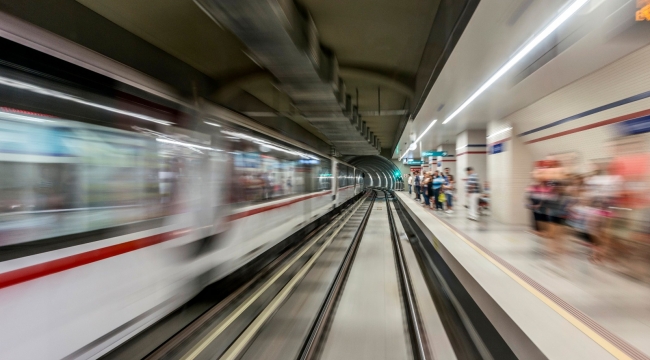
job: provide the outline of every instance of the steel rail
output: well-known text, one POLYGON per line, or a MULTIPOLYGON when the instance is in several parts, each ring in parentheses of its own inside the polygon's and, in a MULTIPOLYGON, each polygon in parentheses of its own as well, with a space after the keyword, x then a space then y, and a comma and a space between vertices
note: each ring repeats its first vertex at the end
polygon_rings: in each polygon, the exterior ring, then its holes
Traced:
MULTIPOLYGON (((324 252, 332 243, 349 220, 350 216, 342 225, 337 228, 303 266, 272 300, 266 307, 239 336, 231 345, 225 353, 219 357, 223 360, 234 360, 239 358, 253 341, 263 325, 267 323, 269 320, 288 298, 298 285, 312 268, 316 262, 324 252)), ((358 209, 361 205, 360 203, 356 208, 358 209)))
POLYGON ((384 190, 390 228, 399 276, 401 288, 405 301, 407 320, 409 326, 413 355, 415 360, 427 360, 431 358, 423 327, 421 324, 421 320, 412 287, 410 275, 406 265, 402 247, 395 223, 390 204, 388 195, 393 196, 390 191, 384 190))
POLYGON ((146 360, 155 360, 164 358, 175 350, 182 343, 193 336, 196 331, 220 314, 225 308, 229 306, 247 290, 256 283, 266 276, 280 270, 284 263, 294 257, 300 250, 311 246, 322 237, 356 211, 366 197, 365 194, 358 200, 359 204, 352 204, 346 209, 334 217, 330 223, 322 225, 307 234, 303 240, 307 244, 297 244, 289 248, 269 264, 260 272, 225 298, 205 312, 198 318, 193 321, 156 349, 145 357, 146 360))
POLYGON ((331 318, 335 305, 341 294, 346 279, 349 273, 371 212, 376 198, 376 192, 373 191, 373 196, 370 200, 371 202, 355 234, 351 243, 346 252, 345 256, 338 269, 334 280, 330 286, 325 299, 302 347, 298 359, 302 360, 315 359, 324 336, 326 326, 331 318))

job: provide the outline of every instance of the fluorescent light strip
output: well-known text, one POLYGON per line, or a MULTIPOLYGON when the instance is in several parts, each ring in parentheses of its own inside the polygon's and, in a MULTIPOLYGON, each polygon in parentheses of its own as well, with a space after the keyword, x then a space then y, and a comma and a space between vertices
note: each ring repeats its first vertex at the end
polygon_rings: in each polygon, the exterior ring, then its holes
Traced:
POLYGON ((415 143, 417 148, 417 144, 428 131, 436 124, 437 120, 438 119, 434 119, 432 122, 421 134, 414 142, 414 145, 415 143))
POLYGON ((28 121, 32 122, 49 123, 54 123, 55 121, 40 118, 26 115, 12 113, 6 112, 0 112, 1 113, 3 118, 10 120, 28 121))
POLYGON ((512 127, 507 127, 507 128, 500 130, 486 137, 486 138, 490 138, 492 137, 508 131, 512 130, 512 127))
POLYGON ((590 0, 576 0, 569 6, 542 31, 536 36, 522 49, 503 66, 486 82, 457 109, 443 121, 444 125, 454 118, 489 87, 509 70, 538 45, 585 4, 590 0))
POLYGON ((141 114, 118 109, 102 105, 84 100, 61 92, 40 87, 34 85, 0 76, 0 84, 44 95, 53 97, 64 100, 70 101, 89 106, 128 116, 164 125, 173 125, 174 123, 141 114))
POLYGON ((211 148, 211 147, 202 146, 193 144, 170 139, 166 138, 157 138, 156 140, 159 142, 182 146, 192 149, 212 150, 213 151, 223 151, 223 150, 211 148))
POLYGON ((228 131, 222 131, 222 133, 236 137, 242 139, 248 140, 253 142, 259 145, 262 145, 276 150, 295 155, 305 158, 315 160, 320 160, 319 158, 311 155, 302 153, 289 149, 288 149, 274 145, 271 143, 261 139, 251 136, 245 134, 228 131))
POLYGON ((223 127, 220 125, 212 122, 204 121, 204 123, 209 125, 219 127, 223 127))
POLYGON ((417 144, 424 135, 436 124, 437 120, 438 119, 434 119, 429 125, 420 135, 409 147, 406 153, 402 155, 399 159, 400 162, 408 153, 410 151, 417 149, 417 144))

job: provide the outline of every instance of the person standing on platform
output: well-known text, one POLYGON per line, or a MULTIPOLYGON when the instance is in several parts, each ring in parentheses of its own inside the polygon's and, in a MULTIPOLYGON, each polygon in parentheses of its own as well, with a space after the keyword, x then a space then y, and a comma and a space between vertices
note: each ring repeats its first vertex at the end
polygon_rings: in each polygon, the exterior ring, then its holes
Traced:
POLYGON ((455 188, 455 184, 454 180, 453 175, 449 174, 447 177, 447 184, 443 187, 447 204, 447 209, 446 213, 450 214, 453 213, 453 199, 455 188))
POLYGON ((543 236, 543 226, 546 221, 546 212, 541 207, 542 199, 542 182, 535 180, 535 182, 529 186, 526 190, 526 208, 532 211, 533 219, 533 233, 539 236, 543 236))
POLYGON ((413 181, 415 189, 415 198, 416 200, 420 200, 420 195, 421 179, 419 174, 417 173, 416 173, 413 181))
POLYGON ((430 206, 430 198, 429 200, 430 195, 431 181, 431 177, 430 173, 425 173, 424 178, 421 183, 421 189, 422 195, 424 202, 424 206, 430 206))
POLYGON ((468 176, 467 183, 467 192, 469 204, 468 219, 478 221, 478 204, 481 191, 480 190, 480 184, 478 176, 474 171, 472 167, 467 167, 466 171, 468 176))
POLYGON ((559 257, 565 253, 565 228, 564 226, 568 211, 569 200, 565 193, 563 184, 558 182, 552 184, 553 185, 551 194, 543 201, 545 209, 546 207, 548 218, 548 229, 547 233, 549 241, 549 245, 550 255, 556 257, 556 260, 561 261, 559 257))
POLYGON ((409 173, 408 179, 407 181, 409 194, 413 194, 412 193, 413 177, 412 174, 409 173))
POLYGON ((445 178, 436 171, 436 174, 434 179, 433 180, 433 196, 435 204, 436 211, 442 211, 444 210, 443 205, 441 201, 441 196, 443 186, 446 182, 445 178))
POLYGON ((447 166, 444 170, 443 178, 445 179, 445 185, 447 185, 449 184, 449 180, 451 176, 450 172, 450 168, 448 167, 447 166))

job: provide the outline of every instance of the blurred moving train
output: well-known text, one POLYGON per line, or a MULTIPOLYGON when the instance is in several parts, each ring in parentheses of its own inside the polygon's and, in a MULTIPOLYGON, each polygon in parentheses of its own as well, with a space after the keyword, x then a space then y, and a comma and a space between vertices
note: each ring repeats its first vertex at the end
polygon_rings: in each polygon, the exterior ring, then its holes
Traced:
POLYGON ((248 120, 231 111, 228 119, 223 119, 224 110, 203 100, 198 106, 189 106, 164 99, 1 38, 4 50, 0 62, 0 291, 0 359, 91 358, 99 356, 184 303, 204 287, 238 269, 301 228, 363 191, 363 176, 358 169, 272 133, 255 131, 240 124, 248 120))

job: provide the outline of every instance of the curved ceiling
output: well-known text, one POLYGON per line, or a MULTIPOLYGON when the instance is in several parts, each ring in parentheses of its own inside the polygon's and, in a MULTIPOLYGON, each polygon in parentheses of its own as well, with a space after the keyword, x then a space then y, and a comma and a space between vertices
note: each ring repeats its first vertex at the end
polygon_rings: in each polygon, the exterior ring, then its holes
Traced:
MULTIPOLYGON (((360 111, 368 113, 363 119, 385 147, 390 147, 395 142, 401 121, 409 110, 415 88, 414 81, 425 49, 431 41, 429 34, 440 7, 440 0, 405 0, 397 2, 378 2, 371 0, 348 1, 344 0, 326 1, 304 0, 296 2, 314 19, 322 45, 335 55, 341 67, 356 70, 349 76, 345 71, 340 74, 347 86, 347 92, 352 96, 354 105, 358 102, 360 111), (361 72, 375 76, 357 76, 361 72), (387 84, 386 77, 394 82, 387 84)), ((223 85, 231 87, 231 102, 220 103, 255 118, 283 117, 293 120, 328 143, 326 137, 294 110, 291 99, 277 89, 271 76, 265 81, 248 82, 250 74, 265 71, 244 43, 224 27, 216 23, 192 1, 154 0, 144 2, 125 0, 75 0, 127 30, 192 66, 223 85)))
MULTIPOLYGON (((377 155, 370 155, 368 156, 352 156, 346 157, 346 160, 349 164, 354 166, 371 176, 374 175, 374 179, 380 178, 380 186, 386 186, 384 178, 389 181, 388 187, 395 183, 395 173, 400 172, 396 165, 384 157, 377 155)), ((375 185, 373 179, 373 185, 375 185)))
MULTIPOLYGON (((154 0, 144 1, 118 0, 32 0, 28 2, 0 0, 0 10, 26 20, 175 87, 182 87, 183 94, 193 97, 204 97, 228 108, 245 114, 262 124, 314 146, 296 131, 287 133, 287 121, 312 133, 315 141, 333 145, 335 139, 328 135, 299 108, 267 65, 252 53, 250 44, 210 16, 198 4, 202 1, 154 0)), ((476 7, 478 0, 404 0, 398 1, 348 0, 268 0, 279 8, 293 3, 304 17, 313 21, 318 47, 338 62, 337 72, 344 84, 345 94, 351 96, 351 105, 356 105, 367 126, 382 148, 379 152, 392 151, 409 117, 416 113, 420 104, 449 55, 460 35, 476 7)), ((339 141, 340 154, 360 156, 363 152, 353 150, 343 151, 344 143, 339 141)), ((353 116, 347 103, 343 107, 347 117, 353 116)), ((225 3, 217 0, 205 0, 214 3, 225 3)))

